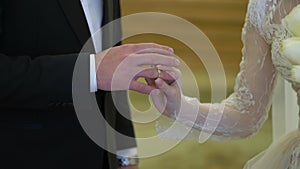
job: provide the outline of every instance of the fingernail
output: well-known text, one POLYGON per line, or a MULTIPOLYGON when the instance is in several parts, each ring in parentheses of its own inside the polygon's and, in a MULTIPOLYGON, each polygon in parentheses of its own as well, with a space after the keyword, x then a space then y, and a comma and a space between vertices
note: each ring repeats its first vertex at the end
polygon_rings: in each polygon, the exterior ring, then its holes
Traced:
POLYGON ((168 50, 173 53, 174 53, 174 49, 173 48, 169 48, 168 50))

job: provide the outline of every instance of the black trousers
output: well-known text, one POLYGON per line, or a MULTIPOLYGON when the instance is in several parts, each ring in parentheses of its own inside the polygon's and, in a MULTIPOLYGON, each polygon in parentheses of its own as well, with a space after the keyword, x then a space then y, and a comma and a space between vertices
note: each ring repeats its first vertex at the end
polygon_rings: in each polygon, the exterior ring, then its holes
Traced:
POLYGON ((73 110, 69 111, 63 110, 65 111, 47 112, 33 112, 27 111, 17 112, 8 112, 2 111, 0 115, 3 115, 0 120, 0 168, 3 169, 70 169, 108 169, 106 153, 87 136, 81 127, 73 110))

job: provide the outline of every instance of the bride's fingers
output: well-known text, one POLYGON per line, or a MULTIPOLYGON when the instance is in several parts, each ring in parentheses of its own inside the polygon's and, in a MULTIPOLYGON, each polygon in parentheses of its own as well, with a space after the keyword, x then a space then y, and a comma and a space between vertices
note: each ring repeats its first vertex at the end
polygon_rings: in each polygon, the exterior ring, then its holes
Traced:
POLYGON ((164 101, 163 103, 163 98, 162 94, 159 89, 154 89, 156 90, 152 90, 150 94, 152 101, 154 105, 160 113, 163 113, 165 108, 164 101))
POLYGON ((176 82, 176 78, 175 80, 174 75, 170 75, 170 73, 168 72, 166 72, 162 70, 161 69, 159 78, 161 78, 163 80, 169 85, 174 84, 172 83, 176 82))
POLYGON ((170 72, 167 72, 163 70, 160 70, 160 73, 159 78, 163 79, 163 80, 169 84, 171 84, 175 81, 177 80, 175 78, 174 75, 170 74, 170 72))
POLYGON ((182 75, 180 70, 174 67, 170 67, 161 65, 157 65, 157 68, 163 71, 160 72, 162 72, 160 77, 164 80, 167 81, 168 81, 168 84, 171 84, 175 82, 175 81, 180 82, 181 80, 182 75), (171 79, 174 81, 171 83, 169 83, 169 81, 170 80, 166 78, 168 77, 169 78, 171 75, 171 79))
POLYGON ((155 80, 155 84, 157 88, 162 90, 167 96, 171 96, 171 97, 176 95, 177 93, 176 88, 175 90, 174 86, 172 86, 168 85, 165 81, 159 78, 155 80))
POLYGON ((160 109, 164 115, 169 116, 173 116, 176 111, 179 110, 180 106, 181 92, 179 86, 175 85, 173 86, 169 85, 162 80, 162 79, 159 78, 155 80, 156 87, 159 89, 163 96, 163 100, 162 103, 164 104, 162 109, 160 109))

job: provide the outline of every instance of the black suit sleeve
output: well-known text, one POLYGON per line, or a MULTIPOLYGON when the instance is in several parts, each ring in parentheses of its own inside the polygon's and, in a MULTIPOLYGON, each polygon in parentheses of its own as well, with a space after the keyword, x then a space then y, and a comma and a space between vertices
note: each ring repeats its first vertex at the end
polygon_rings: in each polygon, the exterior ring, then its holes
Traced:
MULTIPOLYGON (((131 121, 118 113, 117 116, 116 121, 118 122, 116 127, 119 132, 129 137, 134 138, 135 138, 135 135, 132 121, 131 121)), ((136 147, 137 147, 137 145, 135 141, 130 141, 117 139, 117 149, 120 150, 136 147)))
MULTIPOLYGON (((0 108, 35 109, 47 109, 49 105, 60 103, 70 103, 72 100, 72 78, 74 66, 81 47, 76 35, 73 31, 59 4, 55 1, 36 2, 36 5, 26 1, 5 0, 0 2, 0 108), (47 9, 35 8, 40 4, 47 5, 47 9)), ((74 15, 81 12, 82 11, 74 11, 74 15)), ((73 5, 81 5, 79 2, 73 5)), ((82 29, 87 28, 83 24, 82 29)))
MULTIPOLYGON (((125 91, 123 91, 118 93, 118 97, 122 100, 121 102, 117 103, 117 108, 118 106, 120 110, 116 112, 116 130, 121 133, 129 137, 134 138, 135 136, 134 130, 133 128, 133 124, 131 120, 131 111, 129 105, 127 94, 129 92, 125 91)), ((137 147, 136 142, 131 140, 121 139, 117 139, 117 146, 118 150, 126 149, 128 148, 137 147)))
POLYGON ((17 56, 11 57, 0 53, 0 75, 1 79, 0 88, 0 103, 1 107, 18 108, 46 108, 50 103, 65 102, 71 102, 72 94, 71 92, 72 88, 72 76, 74 67, 78 54, 72 54, 48 56, 42 56, 32 59, 28 56, 17 56))

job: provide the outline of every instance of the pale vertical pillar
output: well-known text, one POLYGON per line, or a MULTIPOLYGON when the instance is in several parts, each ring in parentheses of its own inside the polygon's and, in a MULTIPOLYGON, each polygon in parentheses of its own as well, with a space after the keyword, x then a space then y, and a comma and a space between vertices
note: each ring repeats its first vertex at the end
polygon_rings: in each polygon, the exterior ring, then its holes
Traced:
POLYGON ((292 130, 297 129, 298 125, 298 113, 297 98, 296 94, 292 88, 290 83, 281 78, 278 78, 277 84, 275 90, 272 107, 273 133, 273 140, 276 140, 283 135, 292 130))

